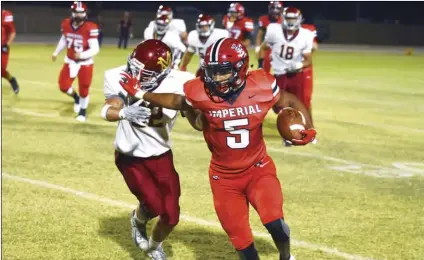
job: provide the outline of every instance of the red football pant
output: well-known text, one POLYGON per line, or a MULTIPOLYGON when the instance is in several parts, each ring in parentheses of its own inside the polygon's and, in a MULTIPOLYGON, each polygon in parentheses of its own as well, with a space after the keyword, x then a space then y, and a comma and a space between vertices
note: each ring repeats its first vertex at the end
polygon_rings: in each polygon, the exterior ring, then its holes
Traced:
POLYGON ((313 66, 309 66, 311 67, 304 68, 302 72, 304 77, 303 83, 304 93, 304 103, 307 109, 310 109, 311 105, 312 94, 313 90, 313 66))
POLYGON ((276 80, 279 87, 283 90, 295 95, 305 106, 308 110, 310 108, 311 98, 311 90, 307 90, 306 91, 304 82, 305 77, 303 72, 297 72, 299 73, 294 73, 279 75, 275 75, 276 80))
POLYGON ((223 228, 228 235, 233 245, 238 251, 246 248, 254 241, 249 222, 249 203, 253 206, 258 213, 263 224, 266 224, 277 219, 283 218, 283 197, 280 183, 277 177, 274 163, 270 157, 266 156, 262 161, 262 165, 254 166, 243 172, 238 174, 224 174, 216 172, 211 169, 209 171, 210 183, 213 195, 215 210, 223 228))
MULTIPOLYGON (((84 98, 88 96, 89 92, 89 88, 91 84, 92 80, 93 70, 93 64, 89 64, 91 65, 81 65, 77 75, 78 77, 79 89, 79 93, 80 97, 84 98)), ((60 90, 65 93, 72 87, 72 84, 75 78, 71 78, 69 64, 65 63, 62 68, 60 72, 58 81, 60 90)))
POLYGON ((9 53, 1 53, 1 77, 3 78, 7 78, 8 76, 7 68, 9 57, 9 53))
POLYGON ((270 49, 266 51, 263 62, 263 69, 267 72, 269 73, 271 70, 271 55, 272 49, 270 49))
POLYGON ((159 215, 162 223, 169 225, 177 225, 179 221, 180 209, 179 205, 180 187, 179 176, 174 167, 172 150, 159 156, 144 158, 134 157, 115 152, 115 164, 123 176, 126 183, 131 192, 136 196, 139 201, 144 203, 148 211, 150 216, 155 217, 159 215))

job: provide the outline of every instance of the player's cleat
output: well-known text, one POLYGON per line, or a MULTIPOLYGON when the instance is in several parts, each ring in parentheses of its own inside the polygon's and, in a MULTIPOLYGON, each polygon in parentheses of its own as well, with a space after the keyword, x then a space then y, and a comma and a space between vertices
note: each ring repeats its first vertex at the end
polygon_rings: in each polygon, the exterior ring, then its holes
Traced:
POLYGON ((294 256, 292 255, 291 255, 289 260, 296 260, 294 256))
POLYGON ((315 145, 317 144, 318 140, 315 138, 311 143, 315 145))
POLYGON ((87 120, 86 116, 82 115, 78 115, 76 118, 77 121, 82 122, 86 122, 87 120))
POLYGON ((75 113, 79 113, 80 109, 80 107, 79 103, 74 103, 74 111, 75 113))
POLYGON ((155 260, 166 260, 166 255, 162 247, 160 246, 155 249, 151 251, 148 252, 148 256, 152 259, 155 260))
POLYGON ((20 90, 19 86, 15 77, 14 77, 9 80, 11 81, 9 81, 15 94, 18 94, 20 90))
MULTIPOLYGON (((133 240, 136 245, 136 246, 145 251, 150 248, 149 247, 149 242, 147 238, 146 229, 147 221, 143 224, 136 220, 136 211, 134 210, 132 215, 131 218, 132 236, 133 240)), ((162 258, 157 258, 159 259, 161 259, 162 258)), ((157 259, 156 258, 152 258, 155 259, 157 259)))
POLYGON ((80 98, 78 94, 75 92, 74 92, 72 97, 74 98, 74 111, 75 113, 79 113, 80 111, 80 101, 79 103, 80 98))

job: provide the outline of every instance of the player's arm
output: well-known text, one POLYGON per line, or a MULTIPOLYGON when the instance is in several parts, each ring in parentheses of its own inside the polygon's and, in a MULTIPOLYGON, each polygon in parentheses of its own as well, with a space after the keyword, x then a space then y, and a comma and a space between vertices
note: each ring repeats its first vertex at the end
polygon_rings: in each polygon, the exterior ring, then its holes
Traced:
POLYGON ((186 71, 187 67, 187 66, 190 62, 194 54, 195 53, 190 51, 190 45, 185 52, 182 58, 181 64, 180 66, 180 70, 182 71, 186 71))
POLYGON ((303 53, 303 55, 302 68, 304 68, 312 65, 312 50, 311 52, 303 53))
POLYGON ((97 27, 95 27, 91 29, 89 33, 89 37, 88 41, 89 49, 80 53, 76 53, 76 58, 79 59, 88 59, 93 57, 99 53, 100 49, 98 39, 99 31, 97 27))
POLYGON ((190 124, 193 128, 199 131, 202 131, 203 129, 203 122, 202 117, 203 119, 202 113, 198 110, 191 108, 186 111, 183 111, 184 116, 186 117, 190 124))
POLYGON ((255 49, 256 53, 258 56, 259 58, 259 52, 261 48, 261 45, 263 41, 263 38, 265 34, 265 29, 263 27, 259 27, 256 38, 256 45, 255 49))
POLYGON ((244 29, 244 39, 242 42, 243 44, 246 48, 250 48, 252 41, 253 43, 253 38, 254 24, 253 20, 249 19, 246 22, 245 20, 244 29))
MULTIPOLYGON (((5 24, 5 30, 7 30, 7 43, 1 46, 2 53, 8 53, 9 49, 9 47, 13 42, 16 36, 16 31, 14 23, 12 14, 7 14, 4 18, 2 17, 5 24)), ((3 23, 2 21, 2 25, 3 27, 3 23)))
POLYGON ((306 127, 307 129, 314 128, 313 123, 309 114, 309 112, 307 109, 299 99, 294 95, 290 93, 283 90, 281 90, 280 93, 280 97, 276 103, 275 106, 279 107, 277 108, 291 107, 298 110, 299 111, 304 115, 306 123, 306 127))
POLYGON ((67 42, 65 36, 62 34, 57 45, 55 50, 52 55, 52 60, 55 61, 57 56, 58 56, 63 49, 66 48, 67 44, 67 42))
POLYGON ((183 43, 187 43, 188 37, 188 33, 185 31, 184 31, 180 33, 181 41, 182 39, 183 43))
POLYGON ((269 25, 265 31, 265 34, 264 39, 261 45, 260 44, 260 49, 258 55, 258 68, 262 68, 263 66, 263 61, 266 53, 271 47, 274 42, 274 35, 269 28, 271 26, 269 25))

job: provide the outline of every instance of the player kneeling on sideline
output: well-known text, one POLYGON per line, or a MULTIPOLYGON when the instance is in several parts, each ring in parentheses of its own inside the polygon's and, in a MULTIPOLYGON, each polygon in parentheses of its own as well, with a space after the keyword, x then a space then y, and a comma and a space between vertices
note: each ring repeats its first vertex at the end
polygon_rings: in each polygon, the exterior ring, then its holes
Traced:
POLYGON ((188 111, 190 115, 196 115, 195 128, 202 131, 212 155, 209 171, 209 177, 216 212, 223 227, 242 260, 259 260, 249 222, 249 202, 256 210, 279 250, 281 260, 292 260, 296 259, 290 253, 290 231, 283 214, 283 197, 274 162, 267 153, 262 130, 262 125, 269 110, 274 106, 295 108, 305 115, 307 129, 302 131, 302 140, 291 140, 296 145, 304 145, 312 141, 316 134, 306 108, 295 96, 280 89, 274 77, 263 70, 255 70, 248 72, 249 56, 246 47, 238 40, 223 37, 208 47, 204 59, 202 76, 184 83, 184 96, 177 94, 161 94, 149 92, 138 87, 137 78, 128 73, 121 82, 121 86, 132 96, 166 108, 188 111))
MULTIPOLYGON (((129 189, 137 198, 139 202, 137 209, 133 211, 131 221, 133 238, 136 245, 147 252, 151 259, 167 259, 161 244, 178 223, 180 211, 179 203, 180 191, 179 176, 174 166, 170 138, 170 132, 177 118, 177 111, 154 106, 147 102, 139 100, 131 96, 120 86, 121 73, 126 73, 137 80, 137 86, 146 91, 158 93, 169 93, 183 94, 183 84, 194 77, 192 73, 171 70, 172 56, 170 48, 161 41, 152 39, 144 41, 137 46, 129 57, 126 65, 106 71, 104 77, 104 93, 106 101, 100 115, 107 121, 119 121, 114 143, 115 149, 115 162, 117 167, 122 174, 129 189), (148 221, 156 216, 160 217, 153 228, 151 237, 147 241, 146 226, 148 221)), ((194 117, 187 114, 189 120, 194 117)))

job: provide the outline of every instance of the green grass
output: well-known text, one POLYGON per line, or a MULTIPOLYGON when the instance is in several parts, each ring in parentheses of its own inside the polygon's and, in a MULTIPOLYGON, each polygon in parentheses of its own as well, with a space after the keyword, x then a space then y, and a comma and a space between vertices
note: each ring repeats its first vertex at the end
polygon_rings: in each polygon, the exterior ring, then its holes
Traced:
MULTIPOLYGON (((284 148, 275 129, 275 116, 271 112, 263 126, 270 154, 275 161, 283 188, 285 214, 295 239, 374 259, 424 259, 424 117, 424 57, 387 54, 319 52, 314 56, 315 70, 315 83, 313 103, 315 124, 319 134, 319 143, 315 146, 284 148), (392 166, 396 161, 410 166, 403 170, 392 166), (347 170, 345 165, 353 165, 354 169, 347 170)), ((12 50, 9 69, 17 78, 21 86, 21 93, 15 97, 6 81, 2 81, 2 164, 4 173, 47 182, 135 205, 136 201, 127 188, 113 161, 114 124, 104 122, 99 115, 104 99, 102 93, 103 71, 125 63, 128 53, 111 47, 104 47, 96 60, 89 112, 89 120, 85 125, 74 121, 71 99, 59 92, 56 81, 62 64, 60 58, 55 64, 49 60, 54 46, 16 45, 12 50)), ((146 259, 131 243, 129 224, 129 208, 110 205, 66 193, 3 177, 2 194, 2 238, 4 259, 146 259)), ((180 117, 175 128, 173 139, 176 168, 180 174, 182 190, 181 203, 182 214, 216 222, 207 175, 210 154, 199 133, 194 131, 184 119, 180 117)), ((165 249, 172 259, 238 259, 221 228, 206 226, 183 220, 165 244, 165 249)), ((310 248, 293 246, 293 251, 299 260, 347 259, 310 248)), ((257 238, 256 243, 263 259, 278 259, 271 239, 266 238, 257 238)), ((253 210, 250 221, 254 230, 266 232, 253 210)), ((189 68, 193 73, 197 68, 197 60, 193 60, 189 68)))

